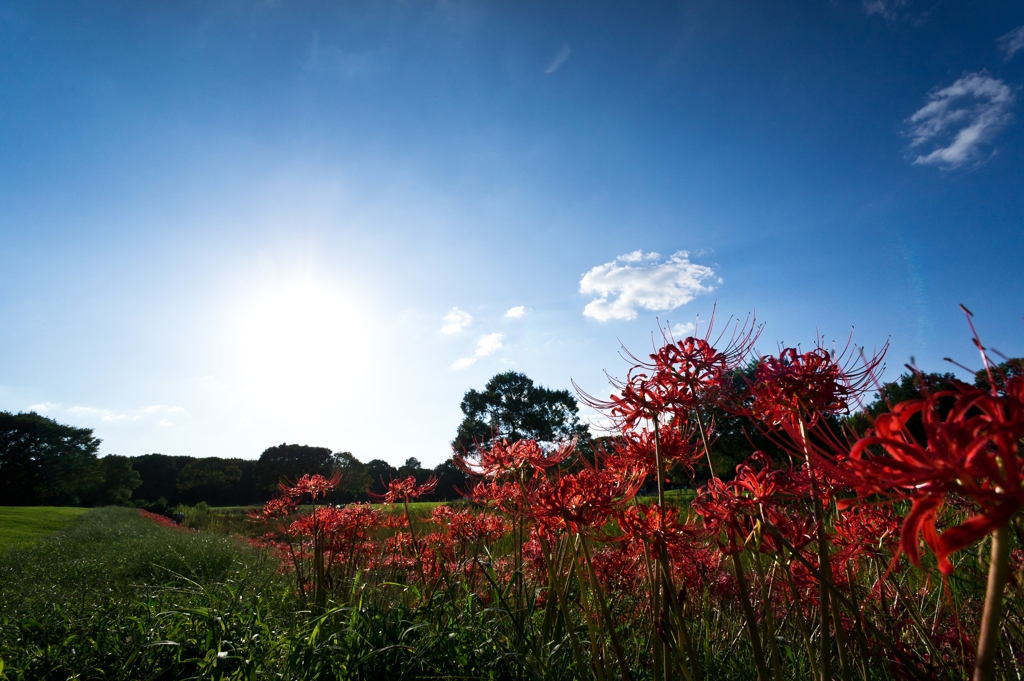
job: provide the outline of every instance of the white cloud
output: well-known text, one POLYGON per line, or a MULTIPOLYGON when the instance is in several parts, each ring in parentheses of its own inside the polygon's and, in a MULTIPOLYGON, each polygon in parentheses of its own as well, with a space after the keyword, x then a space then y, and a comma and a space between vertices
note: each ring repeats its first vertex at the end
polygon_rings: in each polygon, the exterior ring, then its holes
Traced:
POLYGON ((678 340, 686 338, 692 335, 695 329, 695 324, 692 322, 686 322, 671 326, 671 334, 678 340))
POLYGON ((520 318, 524 316, 528 311, 525 306, 520 305, 511 308, 506 311, 505 317, 510 318, 520 318))
POLYGON ((863 0, 862 3, 864 10, 868 15, 879 15, 886 19, 892 20, 896 18, 899 10, 903 8, 906 4, 906 0, 863 0))
POLYGON ((1008 124, 1015 99, 1013 89, 1001 80, 993 78, 984 73, 968 73, 948 87, 934 90, 929 94, 926 104, 909 118, 911 143, 909 148, 933 147, 926 153, 920 153, 912 163, 922 165, 937 165, 947 168, 955 168, 980 157, 982 146, 988 144, 1000 130, 1008 124))
MULTIPOLYGON (((185 413, 185 409, 179 406, 157 405, 149 405, 122 413, 110 409, 81 406, 73 406, 67 409, 67 413, 106 423, 136 422, 150 416, 185 413)), ((170 425, 170 422, 163 423, 167 420, 163 418, 159 425, 170 425)))
POLYGON ((567 43, 563 43, 553 59, 543 73, 548 76, 553 73, 564 64, 570 55, 571 51, 567 43))
POLYGON ((128 419, 128 415, 124 413, 118 413, 109 409, 105 409, 79 406, 73 406, 68 409, 69 413, 94 419, 98 418, 101 422, 110 423, 116 423, 128 419))
POLYGON ((1024 49, 1024 25, 1023 25, 998 38, 997 42, 1007 61, 1013 58, 1016 53, 1024 49))
POLYGON ((451 368, 455 370, 461 370, 467 368, 473 364, 477 361, 477 357, 464 357, 458 359, 451 364, 451 368))
POLYGON ((46 402, 32 405, 30 405, 27 407, 30 412, 35 412, 41 414, 43 414, 50 410, 60 406, 59 403, 46 402))
POLYGON ((503 347, 503 341, 504 335, 501 333, 491 333, 480 338, 477 344, 476 357, 482 357, 492 354, 503 347))
POLYGON ((599 295, 585 306, 583 314, 602 322, 614 319, 635 319, 638 308, 656 311, 674 309, 691 301, 697 294, 711 292, 715 288, 702 282, 714 276, 712 268, 691 263, 687 251, 678 251, 662 263, 658 254, 635 251, 608 263, 594 267, 580 279, 580 293, 599 295))
POLYGON ((445 325, 441 328, 441 332, 447 334, 454 334, 459 333, 465 328, 472 324, 472 316, 468 313, 459 309, 458 307, 453 307, 443 318, 445 325))
POLYGON ((476 349, 473 356, 460 358, 451 364, 451 368, 455 370, 462 370, 474 364, 478 359, 492 354, 503 347, 503 341, 504 335, 501 333, 490 333, 478 339, 476 349))

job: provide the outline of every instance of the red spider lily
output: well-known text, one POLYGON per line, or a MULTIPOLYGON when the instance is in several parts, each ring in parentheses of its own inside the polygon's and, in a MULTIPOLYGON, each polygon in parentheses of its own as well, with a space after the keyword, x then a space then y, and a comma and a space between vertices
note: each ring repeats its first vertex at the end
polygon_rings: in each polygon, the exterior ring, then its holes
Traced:
POLYGON ((755 317, 748 317, 741 326, 738 321, 731 325, 727 322, 726 329, 732 328, 730 338, 723 345, 724 331, 712 340, 716 312, 714 310, 707 328, 702 337, 697 337, 698 329, 693 330, 695 334, 677 342, 672 336, 670 328, 662 333, 664 345, 649 356, 651 363, 641 361, 627 351, 626 355, 634 364, 660 376, 670 377, 681 387, 681 394, 688 395, 689 403, 704 396, 727 385, 729 373, 743 363, 759 337, 763 325, 757 325, 755 317))
POLYGON ((382 514, 367 504, 354 504, 343 508, 324 506, 316 508, 313 512, 302 517, 292 523, 287 529, 288 534, 295 537, 304 536, 313 536, 319 533, 327 534, 329 546, 349 545, 365 541, 371 538, 373 533, 382 523, 382 514))
POLYGON ((606 410, 620 425, 623 430, 634 428, 640 422, 646 420, 652 421, 668 411, 670 407, 679 402, 680 398, 676 395, 671 382, 640 372, 634 373, 635 368, 628 373, 626 381, 617 385, 613 383, 619 390, 619 395, 612 395, 607 403, 594 403, 605 406, 606 410))
MULTIPOLYGON (((735 479, 727 483, 713 477, 699 492, 693 503, 694 510, 703 517, 705 525, 712 535, 726 534, 726 544, 719 544, 726 553, 739 552, 757 527, 758 521, 769 522, 787 537, 791 537, 796 542, 794 546, 805 546, 811 539, 810 534, 814 526, 801 512, 786 507, 786 502, 801 500, 807 489, 800 472, 770 469, 770 461, 763 452, 755 452, 748 460, 737 466, 735 479)), ((761 549, 776 552, 781 549, 770 535, 764 535, 761 549)))
POLYGON ((698 493, 692 504, 694 511, 702 517, 708 534, 717 538, 723 553, 730 554, 742 551, 746 542, 752 531, 752 520, 757 517, 756 505, 753 500, 735 493, 735 489, 718 478, 712 478, 698 493), (723 544, 720 536, 724 533, 726 539, 723 544))
MULTIPOLYGON (((723 386, 728 380, 728 374, 731 369, 728 357, 714 348, 706 340, 689 337, 676 343, 664 345, 651 356, 657 369, 657 374, 670 376, 679 388, 679 395, 688 397, 692 400, 704 393, 723 386)), ((693 405, 684 402, 679 405, 686 409, 693 405)))
POLYGON ((496 541, 508 532, 508 525, 501 517, 488 513, 479 513, 475 514, 469 511, 455 511, 447 506, 439 506, 432 512, 432 520, 446 527, 449 537, 463 545, 471 543, 482 542, 490 543, 496 541))
POLYGON ((821 415, 836 414, 847 410, 852 391, 844 384, 842 370, 826 350, 820 347, 800 355, 795 348, 785 348, 777 358, 771 356, 763 357, 757 367, 750 389, 752 400, 751 411, 757 418, 770 425, 779 425, 804 416, 810 425, 821 415))
POLYGON ((923 396, 894 406, 889 413, 878 416, 867 436, 855 443, 848 456, 834 464, 835 473, 864 494, 884 494, 913 500, 913 505, 903 524, 902 547, 915 566, 920 564, 919 542, 922 537, 938 559, 941 572, 948 575, 953 569, 947 557, 1003 525, 1024 506, 1024 487, 1020 443, 1024 435, 1024 376, 1007 379, 1003 394, 956 382, 952 391, 926 392, 923 396), (951 493, 972 499, 979 511, 962 523, 939 533, 936 527, 937 515, 951 493), (907 429, 907 422, 919 413, 927 441, 920 445, 907 429), (950 398, 954 404, 943 419, 939 408, 942 398, 950 398))
POLYGON ((309 475, 304 475, 292 485, 282 482, 279 487, 284 495, 292 498, 308 496, 314 501, 319 498, 323 498, 339 484, 341 479, 341 471, 335 471, 329 479, 319 474, 309 475))
POLYGON ((638 504, 626 508, 616 515, 622 534, 621 540, 628 542, 643 542, 650 546, 653 553, 691 539, 695 536, 694 528, 679 519, 679 509, 672 507, 662 508, 655 504, 648 505, 638 504))
POLYGON ((388 490, 384 495, 370 493, 371 498, 391 504, 401 501, 406 502, 432 492, 438 484, 438 479, 432 475, 422 485, 418 484, 414 476, 409 476, 403 479, 394 479, 388 482, 388 490))
POLYGON ((574 474, 567 475, 554 482, 540 486, 531 501, 533 516, 542 527, 552 529, 563 527, 577 533, 584 528, 599 530, 612 515, 636 496, 643 479, 637 475, 619 475, 604 471, 585 469, 574 474))
POLYGON ((521 551, 524 559, 534 581, 542 582, 546 581, 548 567, 541 541, 542 535, 549 545, 555 541, 555 535, 545 528, 535 526, 530 529, 529 539, 522 544, 521 551))
POLYGON ((747 410, 750 415, 771 426, 789 426, 801 420, 808 426, 813 426, 820 416, 848 412, 852 400, 856 400, 875 379, 876 374, 882 369, 882 361, 888 346, 888 342, 869 359, 862 355, 859 360, 850 353, 852 346, 850 341, 841 353, 829 352, 818 341, 819 345, 809 352, 801 353, 795 348, 783 348, 778 357, 766 356, 760 358, 753 381, 749 383, 751 403, 747 410))
POLYGON ((139 511, 139 515, 156 523, 179 531, 190 532, 196 531, 191 528, 185 527, 175 522, 166 516, 140 509, 139 511))
POLYGON ((475 461, 463 456, 456 456, 453 461, 462 470, 472 475, 493 478, 505 475, 513 475, 530 467, 538 472, 559 465, 571 456, 575 451, 576 439, 574 438, 551 449, 545 449, 533 439, 525 439, 510 443, 507 439, 493 442, 490 450, 478 448, 475 461))
POLYGON ((287 529, 287 533, 293 537, 312 536, 324 533, 330 533, 336 530, 341 521, 341 509, 328 506, 314 508, 313 512, 301 516, 290 524, 287 529))
POLYGON ((762 509, 775 503, 774 497, 779 492, 781 479, 785 474, 781 471, 771 469, 768 457, 762 452, 758 451, 745 461, 737 466, 735 479, 729 485, 737 491, 748 497, 762 509), (755 462, 760 467, 754 467, 755 462))
MULTIPOLYGON (((801 510, 782 508, 774 508, 770 515, 770 523, 796 551, 801 551, 816 539, 816 532, 817 524, 812 516, 801 510)), ((767 553, 782 554, 782 547, 773 534, 768 533, 763 536, 761 550, 767 553)))
POLYGON ((835 557, 841 563, 866 558, 890 559, 899 546, 900 532, 900 522, 890 505, 865 505, 856 506, 840 513, 834 525, 835 536, 834 541, 841 548, 835 557))
POLYGON ((595 573, 602 587, 607 592, 635 593, 640 589, 644 579, 643 554, 625 544, 613 547, 606 547, 594 552, 592 559, 595 573))
POLYGON ((264 521, 287 516, 295 511, 299 507, 299 502, 298 498, 287 496, 271 499, 260 510, 248 512, 249 518, 256 521, 264 521))
POLYGON ((761 330, 754 319, 733 326, 732 336, 721 351, 713 347, 723 339, 724 332, 711 342, 715 318, 714 314, 703 337, 690 336, 676 343, 669 333, 663 333, 664 345, 649 356, 650 361, 640 360, 626 349, 623 356, 633 364, 625 381, 610 380, 619 394, 610 396, 609 400, 600 400, 587 394, 574 384, 577 391, 588 406, 609 413, 622 429, 633 429, 641 420, 653 420, 666 413, 681 415, 693 409, 700 402, 707 403, 728 385, 730 372, 740 365, 752 348, 761 330))
MULTIPOLYGON (((612 450, 610 454, 605 454, 603 462, 605 468, 614 471, 636 471, 645 478, 656 470, 655 437, 652 431, 644 430, 628 432, 612 443, 612 450)), ((667 466, 680 466, 692 480, 694 473, 694 465, 704 456, 693 443, 693 429, 685 425, 681 427, 660 429, 658 440, 660 456, 667 466)))

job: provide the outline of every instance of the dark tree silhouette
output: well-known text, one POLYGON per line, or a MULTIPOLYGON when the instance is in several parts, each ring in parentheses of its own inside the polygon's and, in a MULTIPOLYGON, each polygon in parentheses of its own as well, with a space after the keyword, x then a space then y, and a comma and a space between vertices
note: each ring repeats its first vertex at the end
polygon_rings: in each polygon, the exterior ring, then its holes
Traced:
POLYGON ((383 494, 389 481, 398 477, 398 470, 385 461, 379 459, 375 459, 370 461, 365 465, 366 471, 370 479, 370 485, 369 490, 375 494, 383 494))
POLYGON ((493 376, 482 391, 471 389, 466 392, 460 407, 465 416, 451 445, 458 452, 471 452, 476 443, 488 448, 493 438, 504 438, 509 440, 534 439, 543 442, 553 442, 578 435, 583 442, 589 439, 588 427, 579 423, 577 402, 569 390, 553 390, 536 384, 525 374, 509 371, 493 376))
POLYGON ((349 452, 338 452, 333 455, 335 469, 341 473, 341 481, 332 494, 331 499, 336 503, 347 503, 364 499, 372 481, 366 465, 361 462, 349 452))
POLYGON ((178 475, 185 466, 196 459, 188 456, 172 456, 156 453, 135 456, 130 459, 133 467, 139 474, 141 478, 141 485, 133 492, 133 499, 154 502, 162 501, 163 505, 173 506, 182 501, 177 488, 178 475))
POLYGON ((195 459, 184 467, 179 474, 177 484, 178 491, 186 502, 193 503, 204 501, 210 504, 218 504, 230 503, 231 493, 242 477, 242 470, 234 461, 213 457, 195 459))
POLYGON ((96 456, 101 441, 94 437, 91 429, 67 426, 34 412, 14 414, 0 411, 0 505, 79 505, 88 503, 104 480, 96 456))
POLYGON ((305 474, 329 476, 336 465, 330 448, 291 444, 282 444, 263 451, 256 465, 256 486, 262 493, 270 495, 276 492, 280 483, 284 481, 293 482, 305 474))

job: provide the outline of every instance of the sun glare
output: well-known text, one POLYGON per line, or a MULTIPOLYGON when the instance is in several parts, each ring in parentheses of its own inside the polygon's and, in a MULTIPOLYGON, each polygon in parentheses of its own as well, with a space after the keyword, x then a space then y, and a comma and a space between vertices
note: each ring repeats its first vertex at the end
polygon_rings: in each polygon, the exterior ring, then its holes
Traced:
POLYGON ((287 412, 297 410, 317 412, 337 405, 368 372, 369 330, 361 307, 345 292, 316 281, 304 280, 261 292, 240 308, 231 343, 241 385, 257 406, 287 412))

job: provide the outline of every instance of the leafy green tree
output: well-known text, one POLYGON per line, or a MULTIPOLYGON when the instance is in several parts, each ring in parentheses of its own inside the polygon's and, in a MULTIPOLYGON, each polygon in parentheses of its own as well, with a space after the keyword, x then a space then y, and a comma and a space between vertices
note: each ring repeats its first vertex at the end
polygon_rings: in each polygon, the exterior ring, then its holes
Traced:
POLYGON ((34 412, 14 414, 0 411, 0 505, 59 505, 72 506, 84 504, 103 481, 97 457, 100 440, 94 437, 91 429, 67 426, 34 412))
MULTIPOLYGON (((922 397, 922 388, 935 392, 952 389, 955 376, 951 373, 902 373, 897 380, 883 384, 875 394, 872 402, 868 404, 862 412, 855 413, 843 420, 845 425, 857 434, 865 433, 874 418, 887 411, 893 406, 902 402, 922 397)), ((908 432, 921 444, 927 440, 919 413, 908 418, 907 425, 908 432)), ((953 403, 952 398, 948 398, 940 403, 940 415, 944 416, 953 403)))
POLYGON ((178 475, 177 487, 184 500, 190 503, 204 501, 210 504, 224 504, 232 495, 232 488, 242 479, 242 470, 234 461, 213 457, 195 459, 185 466, 178 475))
MULTIPOLYGON (((1010 358, 992 368, 992 375, 998 391, 1002 393, 1005 389, 1005 380, 1024 375, 1024 358, 1010 358)), ((983 369, 975 372, 975 385, 986 390, 990 389, 989 375, 987 371, 983 369)))
POLYGON ((543 442, 553 442, 577 436, 584 442, 590 440, 587 426, 579 423, 577 402, 569 390, 553 390, 536 384, 524 374, 508 370, 491 378, 482 391, 471 389, 466 392, 460 406, 464 416, 452 445, 456 452, 471 452, 476 444, 489 448, 492 439, 501 438, 510 440, 533 439, 543 442))
POLYGON ((283 481, 293 482, 302 476, 308 474, 317 474, 328 476, 332 473, 336 462, 330 448, 291 444, 282 444, 263 451, 256 465, 256 486, 263 494, 270 495, 277 492, 279 484, 283 481))
POLYGON ((432 495, 432 500, 441 500, 448 501, 462 498, 464 494, 468 492, 473 483, 468 475, 454 464, 453 460, 449 459, 438 465, 432 473, 438 480, 437 486, 432 495))
POLYGON ((177 482, 180 471, 188 464, 198 459, 188 456, 172 456, 156 453, 130 457, 133 468, 140 474, 141 484, 133 493, 133 499, 141 501, 156 502, 162 499, 172 507, 183 501, 177 488, 177 482))
POLYGON ((141 475, 133 468, 131 460, 127 457, 118 455, 108 455, 98 459, 99 471, 102 482, 98 487, 94 496, 93 503, 99 505, 126 505, 132 497, 133 492, 141 485, 141 475))
POLYGON ((412 475, 420 484, 431 475, 431 471, 424 469, 420 461, 414 457, 409 457, 398 470, 398 477, 405 478, 412 475))
POLYGON ((375 494, 380 494, 385 493, 387 484, 389 481, 399 476, 398 470, 385 461, 379 459, 375 459, 370 461, 365 465, 366 471, 370 479, 370 484, 369 491, 375 494))
POLYGON ((333 501, 340 503, 347 503, 365 498, 367 490, 371 487, 372 480, 366 466, 349 452, 338 452, 333 455, 335 469, 341 473, 341 480, 333 495, 333 501))

